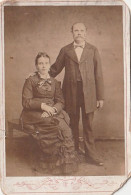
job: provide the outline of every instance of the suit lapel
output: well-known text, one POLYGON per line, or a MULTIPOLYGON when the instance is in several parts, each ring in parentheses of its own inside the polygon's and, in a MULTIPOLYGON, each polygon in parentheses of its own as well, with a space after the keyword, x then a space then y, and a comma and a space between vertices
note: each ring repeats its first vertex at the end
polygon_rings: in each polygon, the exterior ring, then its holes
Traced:
POLYGON ((71 43, 69 49, 67 50, 67 54, 74 62, 79 63, 77 57, 77 56, 74 49, 73 43, 71 43))
POLYGON ((86 60, 87 60, 88 56, 89 47, 87 43, 86 43, 84 48, 80 59, 80 63, 86 60))
POLYGON ((82 53, 81 58, 79 63, 74 47, 73 43, 70 44, 68 50, 67 51, 67 55, 75 62, 79 64, 80 63, 86 60, 87 60, 90 47, 90 46, 86 41, 85 46, 82 53))

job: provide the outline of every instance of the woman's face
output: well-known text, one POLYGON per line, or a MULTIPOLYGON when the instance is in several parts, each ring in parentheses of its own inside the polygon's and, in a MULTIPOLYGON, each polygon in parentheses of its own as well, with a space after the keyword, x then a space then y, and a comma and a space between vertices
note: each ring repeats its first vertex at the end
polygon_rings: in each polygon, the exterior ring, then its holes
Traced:
POLYGON ((47 74, 50 68, 50 62, 49 58, 45 57, 42 57, 38 58, 38 59, 36 67, 39 73, 45 75, 43 74, 47 74))

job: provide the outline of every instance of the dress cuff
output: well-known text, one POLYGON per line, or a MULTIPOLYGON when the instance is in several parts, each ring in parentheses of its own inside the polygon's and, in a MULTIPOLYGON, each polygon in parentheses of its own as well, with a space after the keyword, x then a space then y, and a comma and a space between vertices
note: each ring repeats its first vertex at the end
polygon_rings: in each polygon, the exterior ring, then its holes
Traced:
POLYGON ((54 115, 55 114, 59 113, 58 112, 57 108, 55 107, 53 107, 55 111, 54 115))
POLYGON ((47 103, 41 103, 41 109, 43 110, 45 109, 43 109, 46 104, 47 103))

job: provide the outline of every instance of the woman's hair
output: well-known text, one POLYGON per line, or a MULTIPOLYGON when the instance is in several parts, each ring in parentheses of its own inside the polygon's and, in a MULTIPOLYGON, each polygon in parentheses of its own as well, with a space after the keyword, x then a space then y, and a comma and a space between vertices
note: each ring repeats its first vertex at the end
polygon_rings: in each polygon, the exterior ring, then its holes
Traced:
POLYGON ((38 61, 38 60, 40 57, 44 57, 49 58, 49 62, 50 60, 50 58, 47 53, 43 52, 39 52, 36 57, 35 60, 35 65, 37 65, 38 61))

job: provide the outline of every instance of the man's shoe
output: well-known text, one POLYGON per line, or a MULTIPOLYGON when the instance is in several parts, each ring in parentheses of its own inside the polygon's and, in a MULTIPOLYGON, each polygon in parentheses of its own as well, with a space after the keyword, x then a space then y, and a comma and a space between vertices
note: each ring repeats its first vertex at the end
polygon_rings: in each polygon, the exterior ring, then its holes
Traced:
POLYGON ((103 166, 104 164, 100 159, 88 158, 90 159, 86 159, 86 162, 90 164, 93 164, 99 166, 103 166))

